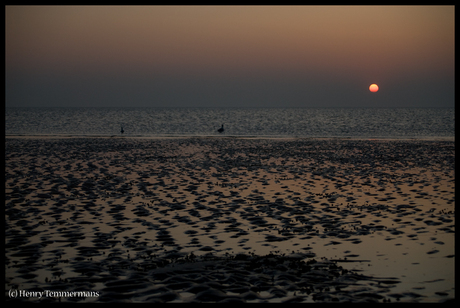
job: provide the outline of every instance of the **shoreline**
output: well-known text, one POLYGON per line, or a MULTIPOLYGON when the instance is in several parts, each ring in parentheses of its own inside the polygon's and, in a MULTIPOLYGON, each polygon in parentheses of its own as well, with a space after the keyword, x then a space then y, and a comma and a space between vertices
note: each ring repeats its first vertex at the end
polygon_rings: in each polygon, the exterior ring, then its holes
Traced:
POLYGON ((62 135, 5 135, 5 139, 84 139, 150 139, 154 140, 159 139, 219 139, 233 139, 276 140, 346 140, 391 141, 444 141, 455 142, 455 136, 451 137, 315 137, 293 136, 256 136, 210 135, 177 135, 172 136, 164 135, 151 136, 137 135, 121 136, 123 135, 113 135, 109 136, 105 135, 86 135, 64 134, 62 135))

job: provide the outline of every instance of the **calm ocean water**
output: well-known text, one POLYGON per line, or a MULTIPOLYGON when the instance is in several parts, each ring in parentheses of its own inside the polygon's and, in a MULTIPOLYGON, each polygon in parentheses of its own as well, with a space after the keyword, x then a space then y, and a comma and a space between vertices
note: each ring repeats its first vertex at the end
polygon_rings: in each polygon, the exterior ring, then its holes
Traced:
POLYGON ((390 109, 361 109, 349 108, 343 109, 321 108, 316 109, 302 108, 180 108, 5 108, 5 135, 41 135, 106 136, 120 135, 120 127, 123 126, 125 136, 213 136, 302 137, 397 138, 453 138, 455 134, 455 109, 416 109, 412 108, 390 109), (216 131, 224 124, 225 131, 221 135, 216 131))

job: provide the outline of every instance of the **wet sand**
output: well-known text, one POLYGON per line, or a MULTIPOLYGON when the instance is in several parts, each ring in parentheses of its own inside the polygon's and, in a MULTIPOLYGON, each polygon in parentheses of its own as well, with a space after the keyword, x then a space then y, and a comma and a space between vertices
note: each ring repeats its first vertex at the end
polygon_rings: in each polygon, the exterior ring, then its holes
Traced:
POLYGON ((380 302, 442 302, 454 299, 455 177, 455 142, 442 140, 251 139, 234 138, 5 138, 5 287, 7 301, 78 302, 380 302), (98 292, 94 297, 58 296, 10 298, 10 290, 69 292, 98 292))

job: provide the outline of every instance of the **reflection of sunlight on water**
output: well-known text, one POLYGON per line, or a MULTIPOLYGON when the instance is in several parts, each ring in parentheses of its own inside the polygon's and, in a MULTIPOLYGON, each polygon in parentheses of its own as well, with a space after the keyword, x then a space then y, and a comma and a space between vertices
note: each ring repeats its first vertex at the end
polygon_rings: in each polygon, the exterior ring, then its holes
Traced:
MULTIPOLYGON (((453 253, 453 236, 449 233, 438 231, 439 226, 430 226, 415 218, 416 214, 425 217, 425 213, 435 204, 431 198, 419 198, 420 191, 401 184, 377 192, 364 188, 360 192, 353 194, 356 204, 364 204, 369 206, 355 212, 359 215, 349 215, 343 218, 341 210, 333 211, 329 215, 339 217, 343 230, 353 231, 353 226, 383 226, 378 230, 373 230, 367 235, 353 235, 344 239, 321 235, 327 230, 318 222, 312 229, 318 236, 297 235, 292 231, 293 238, 279 241, 267 242, 266 234, 281 238, 279 221, 282 217, 291 218, 291 224, 295 224, 294 220, 287 215, 275 218, 266 212, 270 203, 260 205, 248 203, 229 215, 243 224, 240 228, 249 232, 249 236, 234 237, 224 229, 224 225, 219 225, 213 230, 214 238, 218 238, 222 243, 215 247, 216 251, 233 253, 252 252, 261 255, 276 251, 288 254, 292 252, 313 252, 317 258, 359 260, 363 260, 371 262, 340 262, 343 267, 367 275, 379 277, 396 277, 401 280, 401 284, 395 284, 392 288, 392 293, 412 292, 425 296, 427 301, 440 299, 433 297, 435 291, 444 290, 452 297, 454 258, 445 258, 453 253), (258 207, 252 214, 262 218, 266 221, 267 226, 263 227, 249 225, 241 219, 247 206, 258 207), (374 202, 384 194, 390 198, 386 203, 390 210, 368 210, 374 202), (401 204, 407 204, 407 200, 418 200, 415 207, 400 207, 401 204), (400 191, 396 194, 393 187, 399 187, 400 191), (435 249, 440 252, 430 254, 435 249)), ((306 192, 310 194, 321 194, 333 190, 329 181, 316 179, 315 186, 307 187, 306 181, 295 180, 288 177, 279 178, 273 173, 258 172, 254 180, 249 182, 241 189, 239 197, 249 201, 252 195, 262 196, 261 200, 272 202, 282 199, 286 206, 294 206, 298 196, 305 197, 306 192)), ((441 199, 448 199, 445 189, 441 194, 442 189, 434 189, 426 183, 423 192, 429 195, 438 194, 441 199)), ((308 219, 322 214, 323 201, 315 203, 315 212, 308 219)), ((213 246, 213 239, 205 236, 199 236, 202 245, 213 246)), ((335 204, 344 209, 345 197, 337 197, 335 204)), ((230 190, 216 185, 215 190, 222 191, 225 196, 230 190)), ((179 238, 182 230, 178 228, 173 232, 179 238)), ((354 186, 363 187, 361 183, 354 181, 354 186)), ((446 183, 441 180, 442 187, 447 187, 446 183)), ((195 251, 193 247, 184 251, 195 251)))
MULTIPOLYGON (((442 188, 433 189, 430 182, 426 182, 422 190, 414 189, 412 185, 395 184, 379 191, 362 188, 360 193, 353 194, 356 204, 371 205, 384 194, 388 198, 385 203, 392 210, 386 211, 382 210, 366 211, 366 207, 357 215, 349 215, 340 219, 343 228, 352 228, 358 216, 359 225, 384 226, 380 231, 371 231, 371 234, 362 236, 358 235, 343 239, 319 236, 305 239, 305 236, 296 236, 291 239, 267 243, 263 234, 277 233, 273 230, 265 230, 252 233, 245 245, 258 254, 264 254, 274 251, 289 253, 295 251, 305 252, 307 247, 319 257, 331 259, 367 260, 371 262, 344 262, 340 264, 345 268, 357 271, 366 275, 381 277, 398 277, 402 282, 393 286, 393 293, 410 291, 427 297, 426 301, 439 300, 434 293, 443 289, 452 297, 454 258, 445 258, 453 253, 453 236, 449 233, 437 230, 438 226, 430 226, 424 223, 422 219, 415 220, 417 214, 425 219, 425 213, 435 205, 440 212, 439 207, 430 196, 437 195, 442 199, 449 200, 448 191, 443 190, 450 185, 441 181, 442 188), (409 202, 417 205, 407 207, 401 206, 409 202), (362 243, 353 243, 356 239, 362 243), (437 253, 428 253, 439 249, 437 253), (398 187, 398 194, 394 191, 398 187), (348 220, 350 225, 345 224, 348 220)), ((263 176, 267 184, 263 185, 263 181, 250 183, 251 188, 269 196, 275 192, 285 192, 275 196, 290 199, 297 193, 305 194, 304 181, 285 180, 278 183, 273 175, 268 174, 263 176)), ((309 193, 318 194, 335 190, 327 182, 315 180, 315 187, 308 187, 309 193)), ((220 248, 235 252, 240 251, 237 240, 233 241, 229 238, 225 238, 225 245, 220 248)), ((270 224, 277 225, 277 220, 266 216, 262 210, 257 213, 270 224)), ((320 235, 326 230, 319 224, 312 229, 320 235)), ((345 198, 339 197, 335 203, 343 208, 345 198)), ((427 177, 417 178, 422 182, 433 177, 432 173, 427 177)), ((355 181, 353 186, 364 187, 359 182, 355 181)), ((320 212, 321 201, 315 205, 320 212)), ((341 211, 331 213, 340 217, 341 211)), ((453 207, 452 203, 446 210, 453 207)), ((234 214, 237 220, 239 215, 234 214)))

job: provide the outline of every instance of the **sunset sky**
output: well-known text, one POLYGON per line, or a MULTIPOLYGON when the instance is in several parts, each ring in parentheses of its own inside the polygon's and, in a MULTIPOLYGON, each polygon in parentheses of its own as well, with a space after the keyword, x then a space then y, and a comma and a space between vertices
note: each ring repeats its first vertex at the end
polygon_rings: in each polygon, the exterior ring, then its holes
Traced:
POLYGON ((71 106, 130 107, 454 107, 454 6, 447 6, 5 6, 6 60, 6 107, 34 106, 39 107, 71 106), (368 90, 372 83, 379 85, 379 91, 374 94, 368 90))

